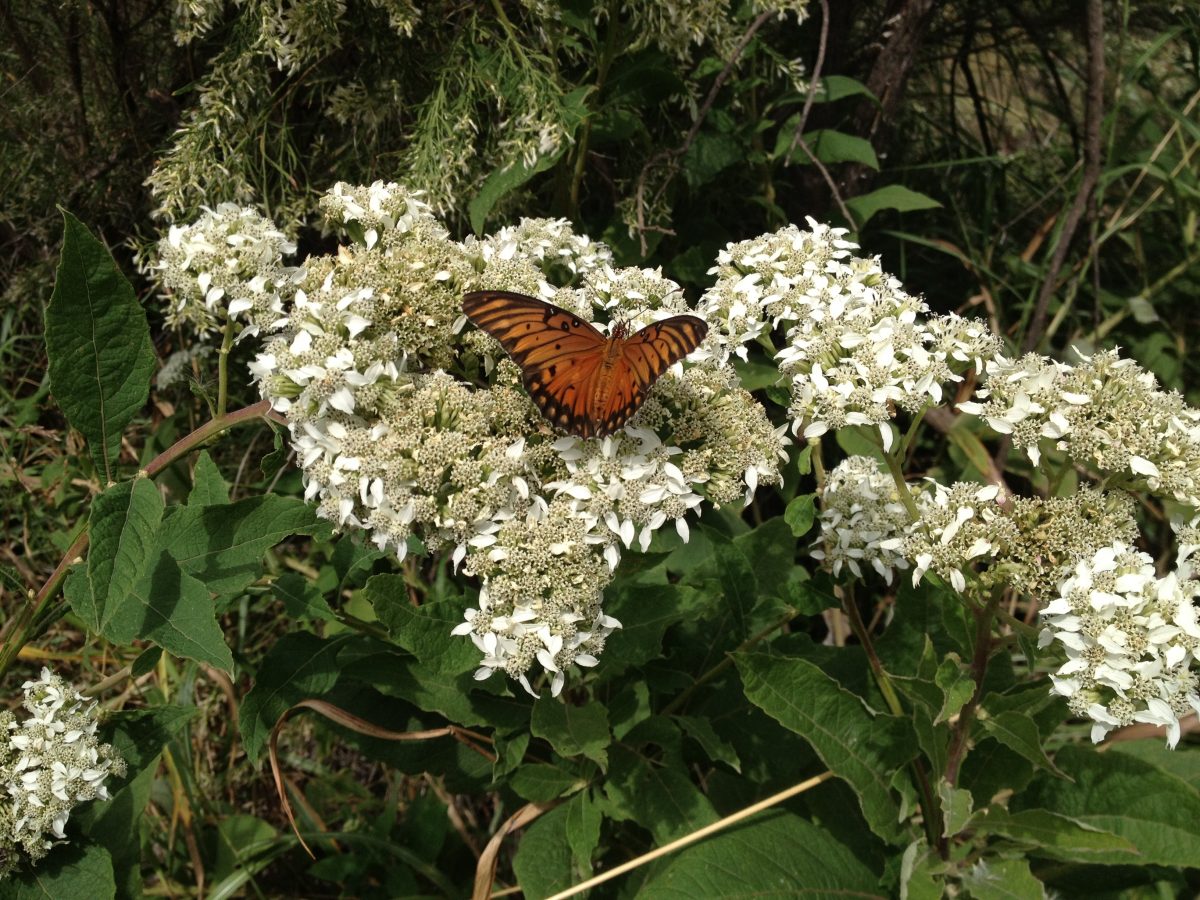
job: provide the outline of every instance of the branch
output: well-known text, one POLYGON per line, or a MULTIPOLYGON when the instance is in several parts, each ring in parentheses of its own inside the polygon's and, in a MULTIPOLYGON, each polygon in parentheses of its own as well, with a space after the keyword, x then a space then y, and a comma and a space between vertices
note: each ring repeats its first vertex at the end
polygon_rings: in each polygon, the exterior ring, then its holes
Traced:
POLYGON ((1085 212, 1090 206, 1094 190, 1099 178, 1101 162, 1101 126, 1104 110, 1103 106, 1105 70, 1103 35, 1103 9, 1101 0, 1088 0, 1087 11, 1088 73, 1085 119, 1085 155, 1083 177, 1064 224, 1038 295, 1033 313, 1022 344, 1023 353, 1031 351, 1040 343, 1045 329, 1048 307, 1073 238, 1085 212))

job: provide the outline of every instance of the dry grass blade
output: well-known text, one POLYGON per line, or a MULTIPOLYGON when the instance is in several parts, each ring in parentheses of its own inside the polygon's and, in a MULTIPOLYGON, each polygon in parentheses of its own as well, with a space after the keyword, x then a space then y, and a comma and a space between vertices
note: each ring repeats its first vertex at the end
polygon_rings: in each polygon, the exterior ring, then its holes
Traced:
POLYGON ((498 854, 504 840, 509 834, 526 826, 545 812, 557 806, 558 802, 550 803, 529 803, 512 815, 497 831, 488 843, 478 861, 472 896, 472 900, 487 900, 490 896, 498 860, 498 854))
POLYGON ((311 709, 339 725, 368 736, 388 741, 421 741, 450 736, 494 762, 495 756, 475 742, 491 743, 490 737, 453 725, 420 731, 398 732, 382 728, 325 701, 311 699, 300 701, 284 712, 272 729, 269 741, 269 758, 276 790, 289 823, 301 844, 311 857, 315 856, 298 829, 284 783, 278 759, 277 742, 283 726, 295 712, 305 709, 311 709))

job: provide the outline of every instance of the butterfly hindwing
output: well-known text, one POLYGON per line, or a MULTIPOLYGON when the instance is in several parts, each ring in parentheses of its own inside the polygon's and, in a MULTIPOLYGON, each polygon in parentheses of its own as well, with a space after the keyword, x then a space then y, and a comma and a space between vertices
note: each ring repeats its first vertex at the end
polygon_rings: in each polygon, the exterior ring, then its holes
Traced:
POLYGON ((619 334, 608 338, 588 322, 562 308, 522 294, 503 291, 478 291, 464 295, 463 310, 474 323, 494 337, 522 370, 523 383, 543 415, 556 427, 582 437, 603 436, 618 430, 640 408, 652 383, 671 365, 694 350, 707 332, 707 324, 693 315, 676 316, 648 325, 626 339, 619 334))
POLYGON ((600 433, 605 434, 619 429, 640 408, 651 385, 673 364, 686 356, 697 347, 706 334, 708 326, 702 319, 689 315, 679 315, 647 325, 622 342, 620 357, 612 372, 612 387, 599 417, 600 433))

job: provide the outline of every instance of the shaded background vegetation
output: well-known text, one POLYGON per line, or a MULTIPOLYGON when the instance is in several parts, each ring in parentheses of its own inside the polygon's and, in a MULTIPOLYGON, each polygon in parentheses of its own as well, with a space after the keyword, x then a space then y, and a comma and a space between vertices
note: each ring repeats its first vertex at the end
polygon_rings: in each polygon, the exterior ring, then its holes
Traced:
MULTIPOLYGON (((1200 273, 1198 147, 1200 143, 1200 14, 1187 2, 1105 4, 1100 120, 1089 130, 1086 112, 1089 64, 1085 3, 1052 0, 813 2, 804 21, 734 5, 699 20, 701 44, 657 2, 636 13, 620 3, 431 3, 298 3, 278 28, 270 5, 250 2, 181 14, 175 4, 143 0, 23 4, 0 0, 0 198, 0 560, 35 585, 52 569, 100 482, 49 401, 39 319, 52 284, 62 205, 103 235, 133 277, 139 252, 167 225, 224 200, 254 203, 301 239, 301 253, 330 245, 311 215, 320 194, 336 181, 397 180, 423 187, 459 234, 529 216, 567 216, 580 231, 612 243, 621 264, 660 265, 697 297, 719 247, 807 217, 842 225, 935 308, 984 317, 1019 350, 1122 345, 1165 384, 1198 401, 1194 346, 1200 273), (1064 244, 1063 225, 1081 202, 1079 225, 1064 244), (1083 191, 1090 155, 1096 167, 1094 191, 1083 191), (559 135, 553 147, 537 144, 546 128, 559 135), (826 91, 814 96, 806 88, 816 76, 826 91)), ((221 679, 180 669, 169 687, 207 710, 207 721, 174 746, 173 797, 157 797, 155 848, 163 882, 190 883, 203 868, 222 871, 221 842, 237 839, 235 809, 275 816, 264 782, 251 771, 225 767, 235 743, 224 722, 221 679)), ((340 816, 370 816, 390 797, 410 792, 418 824, 425 795, 407 778, 352 756, 326 758, 324 787, 340 816)), ((145 412, 148 456, 204 417, 205 383, 199 366, 191 383, 164 390, 145 412)), ((269 435, 221 460, 238 493, 273 483, 257 469, 269 435)), ((244 655, 287 628, 286 621, 242 611, 231 625, 244 655)), ((288 562, 305 574, 328 578, 332 562, 317 547, 306 562, 288 562)), ((54 638, 66 658, 92 666, 77 633, 54 638)), ((181 348, 179 336, 159 327, 154 338, 161 358, 181 348)), ((487 810, 465 806, 459 826, 469 834, 487 810)), ((155 321, 153 290, 146 278, 134 279, 155 321)), ((440 803, 430 806, 426 824, 442 823, 440 803)))

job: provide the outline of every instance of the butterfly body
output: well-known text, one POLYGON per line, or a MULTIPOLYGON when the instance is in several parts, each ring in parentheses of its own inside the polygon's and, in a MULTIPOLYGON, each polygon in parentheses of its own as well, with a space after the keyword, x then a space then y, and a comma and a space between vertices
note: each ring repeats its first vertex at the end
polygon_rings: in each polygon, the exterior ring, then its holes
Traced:
POLYGON ((605 436, 619 429, 640 408, 652 383, 670 366, 696 348, 707 332, 707 323, 695 316, 681 315, 655 322, 630 335, 626 321, 617 322, 608 337, 573 313, 530 296, 506 291, 479 291, 464 295, 463 310, 474 323, 497 339, 521 369, 525 387, 545 417, 557 427, 582 437, 605 436))

